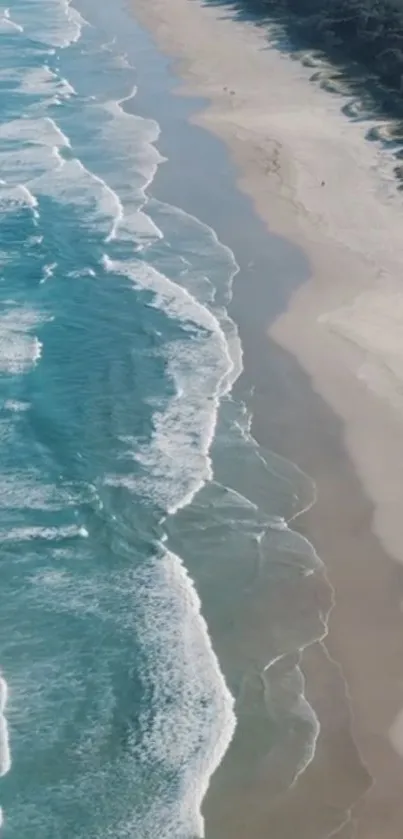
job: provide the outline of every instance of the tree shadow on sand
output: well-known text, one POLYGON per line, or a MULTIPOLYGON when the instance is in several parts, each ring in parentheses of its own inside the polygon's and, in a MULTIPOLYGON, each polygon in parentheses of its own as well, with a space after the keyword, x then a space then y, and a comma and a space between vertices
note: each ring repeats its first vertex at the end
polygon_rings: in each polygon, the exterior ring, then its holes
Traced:
POLYGON ((269 46, 312 69, 310 80, 328 92, 349 98, 341 106, 342 111, 349 120, 368 124, 367 139, 381 144, 396 157, 395 175, 398 181, 398 190, 403 190, 403 6, 397 8, 391 0, 384 0, 382 17, 378 7, 377 18, 374 24, 375 8, 374 0, 353 0, 349 3, 350 17, 339 12, 344 0, 321 0, 303 0, 297 6, 303 13, 297 13, 294 8, 295 0, 204 0, 204 5, 222 7, 223 17, 240 20, 266 30, 269 46), (382 33, 376 31, 376 25, 383 28, 382 33))

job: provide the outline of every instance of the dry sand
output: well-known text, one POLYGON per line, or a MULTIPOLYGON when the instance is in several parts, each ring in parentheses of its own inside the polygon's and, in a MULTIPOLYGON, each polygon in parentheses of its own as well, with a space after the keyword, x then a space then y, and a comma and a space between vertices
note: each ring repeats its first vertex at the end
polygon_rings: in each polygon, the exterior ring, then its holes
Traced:
POLYGON ((300 244, 311 260, 312 278, 292 298, 288 309, 269 330, 277 343, 293 353, 310 377, 314 390, 323 397, 342 422, 345 444, 353 469, 326 454, 326 429, 318 429, 314 444, 293 456, 316 479, 319 501, 306 520, 306 527, 324 561, 336 595, 327 647, 332 658, 341 664, 351 702, 355 740, 373 782, 369 789, 361 763, 352 769, 348 743, 344 748, 333 699, 341 687, 326 678, 326 649, 311 649, 304 660, 309 693, 321 719, 327 719, 317 758, 294 789, 286 807, 268 805, 263 781, 238 795, 208 834, 214 838, 310 837, 330 835, 325 823, 311 814, 319 798, 326 809, 345 807, 346 826, 336 823, 337 836, 364 839, 400 839, 403 832, 403 714, 403 541, 400 530, 403 500, 403 202, 396 192, 392 157, 381 145, 364 139, 371 122, 354 122, 341 112, 346 103, 353 114, 356 104, 342 94, 332 95, 310 80, 312 69, 267 45, 267 31, 235 19, 230 8, 197 0, 133 0, 136 16, 152 30, 160 46, 179 61, 178 69, 185 82, 182 92, 206 97, 211 105, 195 119, 226 142, 238 166, 240 188, 252 197, 258 212, 271 229, 300 244), (255 811, 254 825, 244 814, 255 811))

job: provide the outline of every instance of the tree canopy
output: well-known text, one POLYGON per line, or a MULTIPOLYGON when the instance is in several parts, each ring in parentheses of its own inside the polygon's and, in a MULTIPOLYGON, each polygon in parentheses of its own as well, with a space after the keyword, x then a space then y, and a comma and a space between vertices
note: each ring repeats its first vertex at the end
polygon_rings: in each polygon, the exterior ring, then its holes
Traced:
POLYGON ((357 62, 371 72, 385 90, 393 91, 403 103, 403 0, 234 0, 233 4, 238 10, 281 20, 283 25, 307 45, 322 49, 332 57, 357 62))

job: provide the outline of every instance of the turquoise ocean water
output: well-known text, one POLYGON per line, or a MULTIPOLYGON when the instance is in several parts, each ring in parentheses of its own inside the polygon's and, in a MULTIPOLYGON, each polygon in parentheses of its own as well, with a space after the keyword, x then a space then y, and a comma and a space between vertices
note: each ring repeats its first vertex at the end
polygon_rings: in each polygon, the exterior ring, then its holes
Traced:
MULTIPOLYGON (((158 150, 159 122, 136 116, 136 64, 121 48, 116 32, 107 31, 95 2, 87 1, 83 15, 65 0, 18 0, 0 10, 0 543, 0 654, 2 697, 0 722, 2 835, 11 839, 98 839, 131 837, 189 839, 204 833, 200 807, 210 779, 235 734, 245 674, 274 668, 319 633, 316 621, 303 632, 275 610, 276 579, 283 590, 294 572, 307 578, 318 562, 312 547, 285 524, 311 500, 312 486, 294 466, 260 450, 251 437, 248 410, 231 397, 232 386, 242 370, 242 351, 236 327, 226 312, 238 268, 235 256, 210 228, 179 208, 153 199, 151 181, 163 160, 158 150), (255 639, 241 647, 232 629, 258 589, 271 592, 277 632, 254 657, 255 639)), ((303 696, 303 681, 295 654, 285 676, 282 668, 267 723, 270 741, 276 730, 287 732, 284 716, 294 717, 292 778, 312 756, 318 721, 303 696), (286 691, 295 698, 292 704, 275 699, 286 691)))

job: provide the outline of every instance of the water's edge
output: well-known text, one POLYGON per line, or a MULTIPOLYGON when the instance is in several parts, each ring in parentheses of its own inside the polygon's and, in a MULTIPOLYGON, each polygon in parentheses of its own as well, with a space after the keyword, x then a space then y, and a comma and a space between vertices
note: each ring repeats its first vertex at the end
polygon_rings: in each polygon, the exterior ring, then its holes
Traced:
POLYGON ((3 495, 1 534, 9 562, 2 566, 4 596, 3 633, 15 628, 3 650, 0 719, 4 835, 113 837, 191 837, 203 835, 202 803, 218 766, 218 791, 234 769, 239 782, 268 758, 282 791, 290 790, 313 762, 321 723, 306 697, 300 655, 326 636, 333 599, 321 562, 310 542, 293 524, 315 502, 314 482, 284 454, 283 416, 288 400, 306 386, 291 362, 266 340, 267 319, 274 318, 309 270, 302 254, 287 241, 269 234, 235 186, 236 177, 223 145, 188 120, 197 103, 172 95, 176 80, 149 39, 122 7, 106 8, 88 0, 75 4, 43 0, 49 14, 42 20, 28 1, 20 0, 0 18, 8 64, 2 77, 2 210, 7 221, 2 326, 6 337, 1 356, 3 495), (278 273, 286 264, 288 281, 278 284, 278 273), (246 761, 243 756, 255 731, 254 747, 246 761), (32 774, 32 756, 40 755, 37 772, 32 774), (325 582, 318 605, 317 580, 325 582))

